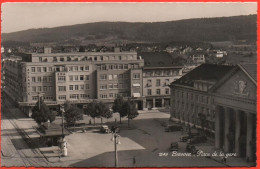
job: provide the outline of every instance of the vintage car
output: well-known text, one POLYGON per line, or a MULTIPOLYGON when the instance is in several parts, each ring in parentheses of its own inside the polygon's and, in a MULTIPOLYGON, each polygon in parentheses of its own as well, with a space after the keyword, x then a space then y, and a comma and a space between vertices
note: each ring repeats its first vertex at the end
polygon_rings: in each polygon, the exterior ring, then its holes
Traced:
POLYGON ((192 136, 187 134, 186 135, 182 135, 180 138, 180 141, 183 142, 187 142, 187 140, 192 138, 192 136))
POLYGON ((200 136, 195 136, 187 141, 190 143, 193 144, 203 143, 207 141, 207 137, 202 135, 200 136))
POLYGON ((182 126, 178 125, 170 125, 165 128, 165 132, 169 132, 180 131, 183 129, 182 126))
POLYGON ((178 142, 173 142, 172 144, 171 142, 170 149, 169 147, 170 151, 178 151, 178 142))
POLYGON ((196 154, 198 151, 195 146, 189 143, 186 145, 186 151, 192 153, 192 154, 196 154))
POLYGON ((107 125, 103 125, 100 127, 100 131, 103 133, 110 133, 111 131, 107 125))

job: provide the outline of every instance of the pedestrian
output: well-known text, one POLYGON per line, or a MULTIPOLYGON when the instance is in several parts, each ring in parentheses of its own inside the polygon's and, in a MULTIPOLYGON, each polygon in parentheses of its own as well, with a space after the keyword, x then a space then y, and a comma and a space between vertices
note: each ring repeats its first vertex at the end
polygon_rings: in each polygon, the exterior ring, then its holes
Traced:
POLYGON ((133 163, 134 167, 136 163, 136 159, 134 155, 133 157, 133 163))

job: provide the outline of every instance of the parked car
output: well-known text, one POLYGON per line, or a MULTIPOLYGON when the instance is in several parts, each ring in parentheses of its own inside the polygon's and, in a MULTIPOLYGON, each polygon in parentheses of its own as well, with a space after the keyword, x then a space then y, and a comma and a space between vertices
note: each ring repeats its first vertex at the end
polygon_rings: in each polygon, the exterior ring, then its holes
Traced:
POLYGON ((198 151, 195 146, 189 143, 186 145, 186 151, 192 153, 192 154, 196 154, 198 151))
POLYGON ((203 143, 207 141, 207 137, 205 136, 195 136, 187 141, 190 143, 193 144, 203 143))
POLYGON ((183 135, 180 137, 180 141, 183 142, 187 142, 187 140, 192 138, 192 136, 190 135, 183 135))
POLYGON ((182 126, 178 125, 169 125, 171 126, 167 126, 165 129, 165 132, 169 132, 180 131, 183 129, 182 126))
POLYGON ((178 151, 178 142, 175 142, 171 143, 170 147, 170 151, 178 151))
POLYGON ((110 133, 111 131, 107 125, 102 125, 100 129, 101 132, 104 133, 110 133))

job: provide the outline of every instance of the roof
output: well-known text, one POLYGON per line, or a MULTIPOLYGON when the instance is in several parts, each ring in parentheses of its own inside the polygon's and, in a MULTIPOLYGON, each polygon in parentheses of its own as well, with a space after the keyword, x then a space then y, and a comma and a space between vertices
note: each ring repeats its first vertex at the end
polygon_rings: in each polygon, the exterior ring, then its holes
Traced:
POLYGON ((257 65, 254 63, 248 63, 246 64, 241 64, 237 65, 239 66, 247 73, 256 81, 257 81, 257 65))
MULTIPOLYGON (((47 122, 45 123, 39 127, 37 128, 36 129, 38 133, 42 136, 62 136, 62 127, 60 125, 53 123, 47 122)), ((64 135, 68 135, 71 134, 70 131, 68 131, 65 127, 63 130, 64 135)))
POLYGON ((171 83, 171 85, 176 85, 174 84, 181 85, 192 87, 194 86, 194 81, 200 80, 212 82, 215 82, 219 80, 223 77, 231 70, 236 67, 234 66, 221 65, 213 64, 202 64, 177 80, 171 83))
POLYGON ((142 52, 137 54, 139 55, 137 56, 141 56, 144 60, 144 67, 172 67, 179 66, 181 65, 176 62, 175 62, 170 54, 166 52, 142 52))

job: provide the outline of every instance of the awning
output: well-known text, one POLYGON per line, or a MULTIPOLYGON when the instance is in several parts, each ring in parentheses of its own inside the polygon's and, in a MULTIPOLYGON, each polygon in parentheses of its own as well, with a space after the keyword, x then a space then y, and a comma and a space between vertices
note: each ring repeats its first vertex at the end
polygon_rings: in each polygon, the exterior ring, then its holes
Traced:
POLYGON ((140 87, 140 84, 133 84, 134 87, 140 87))
POLYGON ((141 96, 140 93, 133 93, 133 97, 140 97, 141 96))

